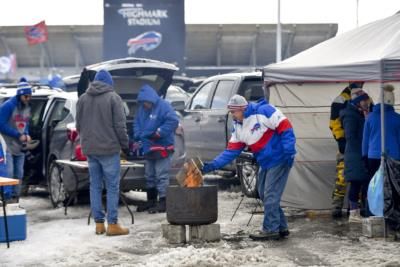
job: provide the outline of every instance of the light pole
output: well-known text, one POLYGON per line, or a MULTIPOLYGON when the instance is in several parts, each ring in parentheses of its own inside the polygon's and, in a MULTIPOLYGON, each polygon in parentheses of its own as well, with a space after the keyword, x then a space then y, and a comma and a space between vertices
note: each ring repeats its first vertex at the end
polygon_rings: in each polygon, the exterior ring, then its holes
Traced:
POLYGON ((359 0, 356 0, 356 27, 360 26, 359 25, 359 0))
POLYGON ((277 14, 277 26, 276 43, 276 62, 280 62, 282 58, 281 57, 281 46, 282 48, 281 39, 281 29, 280 12, 280 0, 276 0, 278 1, 277 14))

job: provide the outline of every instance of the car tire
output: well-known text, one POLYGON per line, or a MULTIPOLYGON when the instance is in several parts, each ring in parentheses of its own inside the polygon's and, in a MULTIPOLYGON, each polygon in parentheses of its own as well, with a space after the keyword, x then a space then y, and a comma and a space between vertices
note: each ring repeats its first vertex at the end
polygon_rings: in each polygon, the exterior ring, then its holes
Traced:
POLYGON ((250 198, 259 198, 258 189, 258 173, 259 169, 258 165, 251 161, 247 160, 240 160, 240 158, 237 162, 237 174, 239 178, 241 187, 241 190, 244 195, 250 198))
POLYGON ((62 206, 68 201, 67 194, 63 180, 63 171, 61 167, 53 161, 53 162, 50 163, 48 178, 48 186, 49 196, 52 204, 54 208, 60 207, 62 206))

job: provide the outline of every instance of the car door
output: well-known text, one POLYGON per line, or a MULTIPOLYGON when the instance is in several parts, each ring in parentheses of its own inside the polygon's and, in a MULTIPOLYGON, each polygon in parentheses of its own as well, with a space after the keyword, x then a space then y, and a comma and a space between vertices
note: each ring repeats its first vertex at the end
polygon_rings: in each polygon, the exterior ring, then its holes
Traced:
POLYGON ((210 109, 203 111, 203 118, 201 122, 202 134, 204 146, 204 151, 203 155, 205 159, 209 160, 214 158, 225 149, 227 141, 227 121, 228 117, 227 104, 229 100, 232 95, 232 92, 236 82, 235 79, 226 79, 222 80, 219 80, 216 86, 211 102, 210 109))
MULTIPOLYGON (((48 110, 43 124, 42 133, 43 147, 44 155, 44 159, 48 160, 49 150, 50 144, 52 139, 55 135, 57 127, 59 127, 59 123, 63 121, 70 112, 65 108, 66 99, 62 98, 53 98, 48 110)), ((65 132, 65 137, 61 139, 67 141, 67 136, 65 132)), ((46 163, 45 161, 43 167, 46 163)))
POLYGON ((215 83, 213 80, 202 85, 192 97, 189 104, 185 110, 184 115, 182 121, 185 137, 185 143, 187 151, 188 157, 193 157, 200 156, 200 157, 204 154, 202 130, 201 129, 201 125, 203 117, 203 112, 209 108, 210 104, 211 94, 213 91, 215 83))
MULTIPOLYGON (((43 140, 41 139, 42 131, 43 117, 46 105, 48 98, 45 96, 33 96, 30 102, 31 111, 31 115, 29 125, 29 134, 33 140, 39 140, 42 144, 43 140)), ((42 146, 40 145, 30 152, 28 157, 26 157, 24 168, 25 172, 25 176, 29 177, 29 184, 37 184, 41 183, 44 177, 41 172, 41 165, 43 161, 43 153, 42 146)))

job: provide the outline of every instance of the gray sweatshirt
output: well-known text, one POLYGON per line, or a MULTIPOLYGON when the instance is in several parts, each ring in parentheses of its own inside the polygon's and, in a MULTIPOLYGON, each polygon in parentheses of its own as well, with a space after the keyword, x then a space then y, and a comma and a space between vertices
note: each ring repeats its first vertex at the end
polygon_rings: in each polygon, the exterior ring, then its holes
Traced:
POLYGON ((121 149, 127 149, 129 145, 126 124, 126 116, 123 107, 123 103, 121 98, 113 89, 110 85, 99 81, 93 81, 86 93, 79 98, 77 105, 76 126, 80 136, 80 141, 84 155, 109 155, 119 153, 121 149))

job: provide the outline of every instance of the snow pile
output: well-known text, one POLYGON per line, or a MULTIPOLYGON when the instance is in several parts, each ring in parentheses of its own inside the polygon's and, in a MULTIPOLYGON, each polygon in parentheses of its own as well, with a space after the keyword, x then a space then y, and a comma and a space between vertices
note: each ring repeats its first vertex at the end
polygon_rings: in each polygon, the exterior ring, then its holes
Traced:
POLYGON ((150 257, 147 263, 141 266, 151 266, 153 267, 162 266, 229 266, 295 266, 292 262, 284 258, 274 255, 268 255, 267 250, 261 245, 251 249, 233 250, 228 246, 209 248, 197 248, 191 245, 191 246, 175 248, 170 248, 166 249, 160 253, 162 255, 157 255, 150 257))

